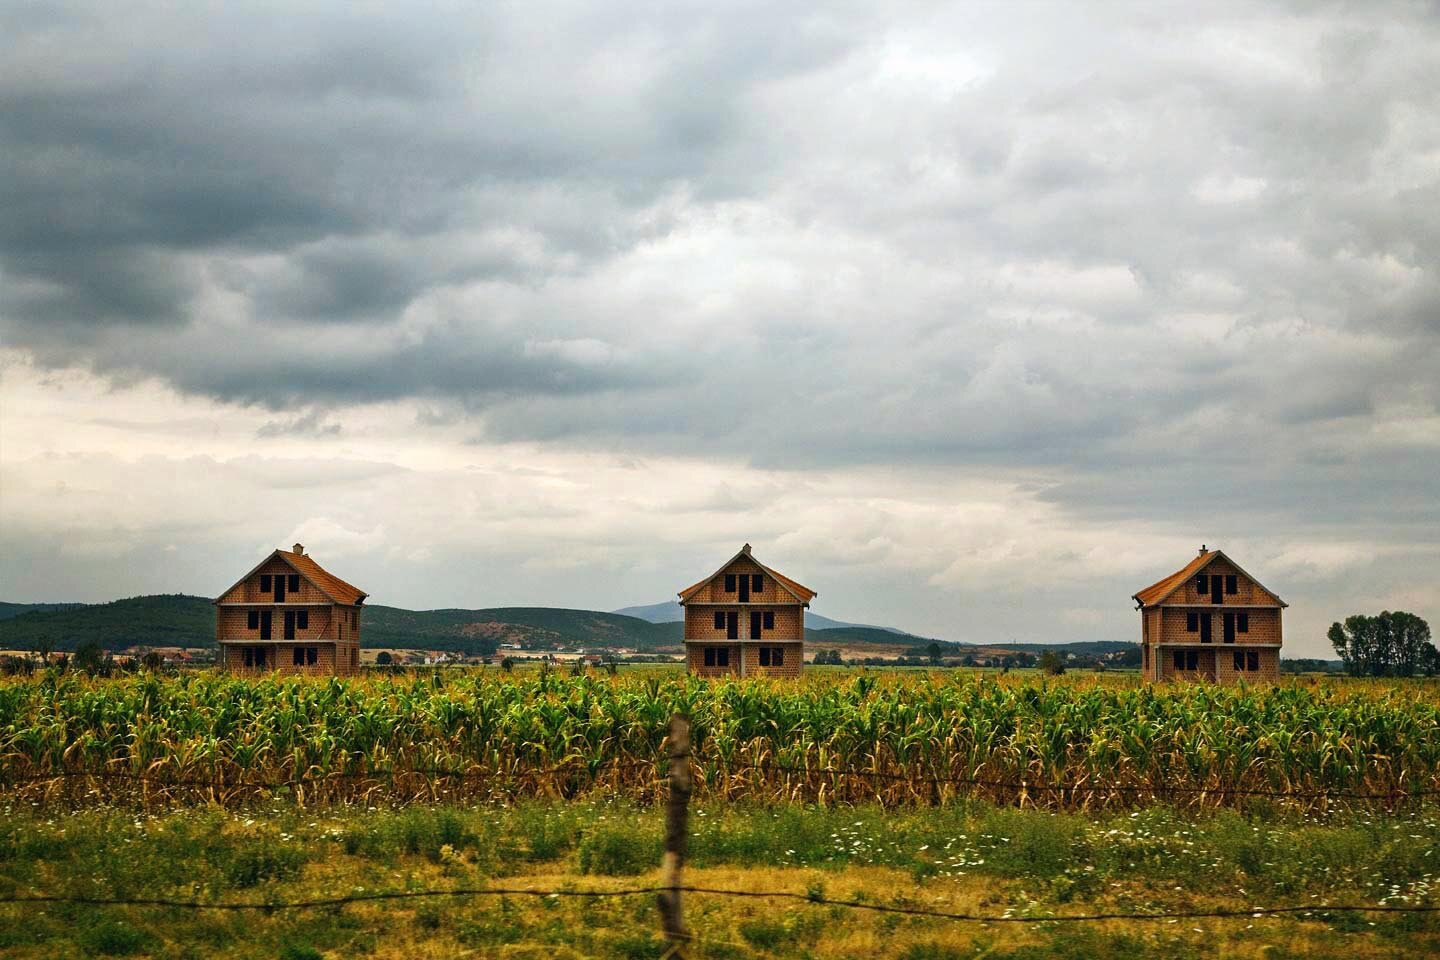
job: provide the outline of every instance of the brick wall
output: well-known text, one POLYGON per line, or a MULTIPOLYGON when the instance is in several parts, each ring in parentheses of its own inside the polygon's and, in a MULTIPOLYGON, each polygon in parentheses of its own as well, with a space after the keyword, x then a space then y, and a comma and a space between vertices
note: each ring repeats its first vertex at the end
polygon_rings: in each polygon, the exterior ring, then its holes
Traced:
POLYGON ((1161 679, 1168 680, 1216 680, 1216 651, 1207 647, 1197 651, 1197 669, 1193 671, 1187 670, 1177 670, 1174 665, 1174 649, 1161 647, 1158 652, 1158 660, 1161 679))
MULTIPOLYGON (((1161 618, 1157 639, 1162 643, 1200 643, 1201 634, 1198 630, 1192 633, 1187 630, 1187 614, 1195 613, 1202 618, 1211 618, 1213 644, 1222 644, 1224 635, 1223 624, 1224 609, 1221 604, 1214 607, 1166 607, 1158 608, 1161 618)), ((1244 611, 1249 617, 1249 632, 1236 634, 1236 642, 1281 644, 1281 610, 1277 608, 1253 608, 1244 611)), ((1156 636, 1152 620, 1152 639, 1156 636)), ((1243 612, 1231 608, 1230 613, 1243 612)))
POLYGON ((750 636, 750 614, 768 612, 774 613, 774 628, 769 630, 762 629, 761 639, 803 639, 803 608, 799 604, 781 605, 755 605, 697 606, 688 603, 685 608, 685 637, 689 639, 726 640, 726 629, 715 627, 714 618, 716 613, 737 613, 739 637, 747 640, 750 636))
POLYGON ((219 639, 232 640, 259 640, 260 632, 258 627, 252 630, 248 625, 248 616, 251 609, 260 612, 269 611, 272 616, 272 639, 283 639, 284 613, 288 610, 292 612, 306 611, 308 615, 308 629, 296 628, 295 639, 336 639, 335 607, 293 607, 281 605, 261 603, 251 607, 218 607, 219 629, 219 639))
POLYGON ((725 667, 712 666, 707 668, 704 663, 704 654, 705 646, 698 644, 686 644, 689 672, 704 677, 719 677, 738 674, 740 659, 740 648, 738 644, 726 645, 729 652, 729 665, 725 667))
POLYGON ((789 678, 799 677, 802 670, 804 653, 802 643, 767 643, 765 644, 745 644, 742 651, 745 663, 745 675, 751 677, 759 677, 763 676, 789 678), (782 665, 778 667, 770 666, 761 666, 760 661, 761 647, 767 647, 773 650, 779 648, 782 652, 782 665))
POLYGON ((359 645, 320 641, 315 643, 290 643, 222 644, 222 665, 225 670, 238 674, 257 675, 275 673, 284 675, 349 676, 359 672, 355 662, 359 645), (244 650, 245 646, 260 646, 266 649, 266 665, 263 670, 244 666, 244 650), (294 649, 314 646, 317 650, 317 661, 314 665, 294 663, 294 649))
MULTIPOLYGON (((1222 604, 1240 604, 1255 603, 1268 604, 1278 602, 1274 596, 1234 567, 1223 558, 1218 558, 1207 565, 1201 575, 1208 576, 1220 576, 1235 575, 1237 579, 1237 594, 1222 594, 1222 604)), ((1196 577, 1192 576, 1185 583, 1175 590, 1165 602, 1170 603, 1205 603, 1209 601, 1209 593, 1202 595, 1197 590, 1196 577)))
MULTIPOLYGON (((251 576, 233 588, 220 598, 221 603, 273 603, 273 592, 260 593, 260 575, 293 575, 298 572, 287 563, 277 557, 265 564, 251 576)), ((286 594, 287 601, 299 603, 330 603, 330 598, 312 585, 303 576, 300 577, 298 593, 293 593, 287 589, 286 594)))
POLYGON ((1272 647, 1259 648, 1238 645, 1231 647, 1224 647, 1216 651, 1217 668, 1216 673, 1217 681, 1223 683, 1243 681, 1250 682, 1273 682, 1279 680, 1279 650, 1272 647), (1248 670, 1236 671, 1234 667, 1234 653, 1245 654, 1252 651, 1257 654, 1259 661, 1259 669, 1253 672, 1248 670))
POLYGON ((791 678, 800 676, 803 668, 803 644, 796 642, 768 643, 723 644, 719 645, 729 650, 729 663, 727 667, 709 666, 704 665, 704 652, 708 644, 687 644, 687 663, 691 673, 704 677, 738 676, 741 672, 741 658, 744 657, 744 674, 748 677, 768 677, 791 678), (760 647, 779 648, 783 650, 783 664, 778 667, 760 665, 760 647))

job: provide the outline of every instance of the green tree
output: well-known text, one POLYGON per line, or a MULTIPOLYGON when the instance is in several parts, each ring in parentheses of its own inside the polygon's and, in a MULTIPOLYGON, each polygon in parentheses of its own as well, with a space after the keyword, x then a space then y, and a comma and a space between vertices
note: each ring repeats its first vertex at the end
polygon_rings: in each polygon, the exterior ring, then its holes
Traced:
POLYGON ((74 657, 74 667, 92 675, 99 673, 105 665, 106 654, 104 648, 96 641, 87 641, 79 646, 74 657))
POLYGON ((1387 618, 1389 622, 1389 639, 1393 646, 1395 662, 1395 671, 1398 675, 1408 677, 1424 671, 1435 651, 1431 638, 1431 632, 1427 622, 1419 616, 1403 611, 1381 613, 1381 618, 1387 618))
POLYGON ((391 653, 387 651, 382 651, 378 653, 375 661, 378 666, 389 666, 393 664, 393 657, 391 653))
POLYGON ((1416 673, 1435 673, 1434 660, 1437 655, 1428 624, 1419 616, 1403 611, 1384 611, 1376 616, 1354 615, 1341 622, 1333 623, 1327 635, 1349 674, 1356 676, 1412 676, 1416 673))
POLYGON ((931 665, 939 665, 941 661, 942 648, 938 642, 932 641, 927 648, 928 657, 931 665))
POLYGON ((1065 673, 1065 664, 1063 659, 1057 651, 1047 650, 1039 656, 1038 666, 1045 674, 1058 675, 1065 673))

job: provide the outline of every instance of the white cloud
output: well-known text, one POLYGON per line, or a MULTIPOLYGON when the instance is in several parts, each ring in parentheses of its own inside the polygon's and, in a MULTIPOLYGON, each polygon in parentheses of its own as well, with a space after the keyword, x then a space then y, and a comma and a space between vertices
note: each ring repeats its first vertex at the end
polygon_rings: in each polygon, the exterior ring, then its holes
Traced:
POLYGON ((178 587, 168 556, 185 557, 183 588, 210 592, 279 530, 306 536, 396 603, 650 602, 748 539, 821 589, 827 612, 950 636, 1131 637, 1128 594, 1182 562, 1200 541, 1227 541, 1291 602, 1297 644, 1323 643, 1323 622, 1384 595, 1435 601, 1422 571, 1436 544, 1440 250, 1440 24, 1410 4, 1051 8, 1040 18, 1028 7, 637 7, 481 8, 432 16, 323 4, 282 22, 243 5, 165 12, 75 3, 61 19, 24 4, 0 11, 0 365, 0 490, 7 585, 56 600, 178 587), (1079 622, 1065 611, 1104 611, 1103 622, 1079 622))

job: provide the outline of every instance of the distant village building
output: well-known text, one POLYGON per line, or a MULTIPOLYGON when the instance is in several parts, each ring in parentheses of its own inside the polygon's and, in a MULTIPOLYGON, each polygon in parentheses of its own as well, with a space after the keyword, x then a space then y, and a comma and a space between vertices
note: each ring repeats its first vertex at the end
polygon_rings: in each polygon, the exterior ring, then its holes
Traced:
POLYGON ((804 612, 816 592, 756 561, 748 543, 712 575, 677 594, 685 612, 684 637, 689 671, 702 676, 720 675, 798 677, 803 667, 804 612))
POLYGON ((217 638, 222 668, 235 673, 280 672, 347 676, 359 672, 360 611, 367 594, 321 568, 297 542, 291 552, 278 549, 217 599, 217 638))
POLYGON ((1276 680, 1279 675, 1279 653, 1282 641, 1281 613, 1287 605, 1220 551, 1201 547, 1198 556, 1182 569, 1133 595, 1142 616, 1142 676, 1151 682, 1171 679, 1204 680, 1225 683, 1241 680, 1276 680))

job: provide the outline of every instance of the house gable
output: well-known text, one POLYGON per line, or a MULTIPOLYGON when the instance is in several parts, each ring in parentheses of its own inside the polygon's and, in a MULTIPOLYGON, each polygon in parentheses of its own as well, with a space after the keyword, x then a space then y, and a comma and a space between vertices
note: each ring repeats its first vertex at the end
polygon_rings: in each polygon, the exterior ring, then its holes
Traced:
POLYGON ((296 596, 292 602, 318 602, 354 606, 361 605, 368 594, 328 572, 303 552, 277 549, 217 598, 215 604, 268 602, 268 597, 262 600, 258 589, 257 578, 264 575, 298 575, 308 589, 296 596))
POLYGON ((1139 608, 1149 608, 1165 604, 1208 604, 1208 594, 1200 596, 1197 586, 1197 578, 1201 576, 1236 577, 1237 594, 1226 594, 1232 603, 1283 607, 1287 606, 1277 595, 1267 589, 1220 550, 1207 550, 1193 559, 1182 569, 1132 595, 1139 608))
POLYGON ((762 589, 752 596, 751 602, 796 603, 807 607, 816 592, 764 565, 753 557, 750 545, 746 544, 740 551, 710 576, 679 592, 679 602, 683 605, 693 603, 736 603, 738 591, 727 591, 724 584, 726 576, 761 576, 762 589))

